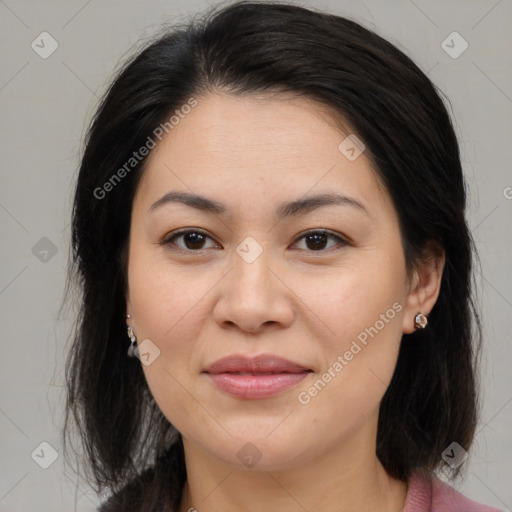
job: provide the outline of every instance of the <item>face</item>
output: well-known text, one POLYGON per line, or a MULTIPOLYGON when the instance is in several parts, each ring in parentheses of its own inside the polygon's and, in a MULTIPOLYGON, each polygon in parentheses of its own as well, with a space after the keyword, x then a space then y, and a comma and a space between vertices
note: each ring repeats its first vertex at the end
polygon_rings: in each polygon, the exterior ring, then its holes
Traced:
POLYGON ((196 105, 151 152, 133 202, 129 246, 127 312, 147 363, 142 366, 151 392, 162 412, 188 442, 223 462, 242 466, 245 454, 260 454, 259 466, 264 469, 283 469, 353 442, 374 446, 378 408, 394 370, 402 333, 409 331, 413 313, 397 215, 391 200, 364 153, 355 158, 347 137, 324 107, 309 100, 285 96, 237 98, 212 94, 197 99, 196 105), (227 367, 210 368, 217 360, 235 355, 227 367), (267 374, 271 369, 283 371, 279 376, 267 374), (283 366, 277 356, 295 364, 283 366), (252 359, 263 355, 260 367, 252 359))

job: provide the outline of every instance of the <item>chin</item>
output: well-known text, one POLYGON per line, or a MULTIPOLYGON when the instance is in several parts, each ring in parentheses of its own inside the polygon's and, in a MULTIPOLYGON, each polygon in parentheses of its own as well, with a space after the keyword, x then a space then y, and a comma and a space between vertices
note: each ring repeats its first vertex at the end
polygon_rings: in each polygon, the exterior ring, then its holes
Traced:
POLYGON ((263 434, 259 431, 248 431, 247 436, 238 435, 232 438, 212 444, 210 439, 203 447, 213 456, 232 466, 236 466, 239 470, 262 471, 278 471, 290 469, 297 466, 299 459, 307 458, 304 453, 299 452, 298 447, 303 447, 303 439, 293 439, 290 435, 278 436, 272 438, 273 434, 267 437, 269 430, 263 434))

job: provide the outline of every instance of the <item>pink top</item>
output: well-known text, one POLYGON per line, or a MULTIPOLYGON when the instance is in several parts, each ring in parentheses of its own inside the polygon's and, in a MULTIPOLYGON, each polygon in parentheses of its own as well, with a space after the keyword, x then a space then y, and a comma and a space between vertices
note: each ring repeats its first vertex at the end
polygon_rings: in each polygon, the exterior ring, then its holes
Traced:
POLYGON ((409 488, 403 512, 503 512, 498 509, 475 502, 467 498, 450 486, 434 476, 430 479, 421 472, 414 473, 409 482, 409 488))

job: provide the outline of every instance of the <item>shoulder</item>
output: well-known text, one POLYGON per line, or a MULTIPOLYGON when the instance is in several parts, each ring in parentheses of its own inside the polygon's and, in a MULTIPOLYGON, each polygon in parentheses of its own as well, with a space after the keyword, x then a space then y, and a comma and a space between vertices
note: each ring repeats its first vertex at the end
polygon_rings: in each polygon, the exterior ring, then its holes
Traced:
POLYGON ((409 481, 409 490, 407 496, 404 512, 503 512, 498 509, 484 505, 469 499, 449 485, 438 478, 434 475, 418 471, 413 474, 409 481))
POLYGON ((432 512, 440 511, 463 512, 501 512, 500 510, 474 501, 469 499, 449 485, 435 477, 432 482, 432 512))

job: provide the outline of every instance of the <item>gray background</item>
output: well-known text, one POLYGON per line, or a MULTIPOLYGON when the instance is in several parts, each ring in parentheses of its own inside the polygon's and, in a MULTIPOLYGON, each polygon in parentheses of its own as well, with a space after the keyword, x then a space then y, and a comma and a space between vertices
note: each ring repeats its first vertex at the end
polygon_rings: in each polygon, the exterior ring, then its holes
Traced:
MULTIPOLYGON (((0 323, 2 354, 0 361, 0 511, 93 511, 100 500, 63 460, 60 433, 64 392, 64 353, 73 310, 58 316, 68 255, 71 198, 85 127, 118 62, 140 38, 148 37, 164 22, 184 21, 189 14, 201 12, 208 6, 206 1, 153 0, 144 2, 113 0, 31 1, 0 0, 1 67, 0 71, 1 145, 0 220, 1 224, 0 323), (56 51, 44 60, 30 45, 45 30, 59 43, 56 51), (45 470, 39 464, 51 462, 49 448, 38 448, 45 441, 57 451, 58 459, 45 470)), ((467 467, 467 480, 455 484, 465 495, 508 511, 512 509, 512 393, 510 365, 512 358, 512 293, 511 289, 512 219, 512 131, 511 0, 448 1, 444 0, 386 0, 348 1, 309 0, 301 4, 352 17, 383 35, 413 58, 450 99, 469 187, 469 219, 481 258, 482 271, 478 276, 485 331, 482 373, 482 420, 467 467), (456 59, 445 51, 460 52, 463 40, 449 38, 443 50, 441 43, 456 30, 470 46, 456 59)), ((51 47, 47 38, 44 51, 51 47)))

